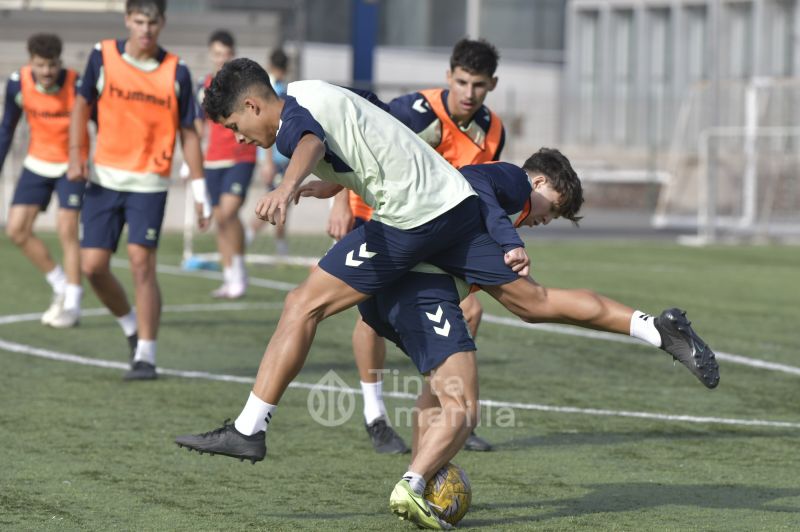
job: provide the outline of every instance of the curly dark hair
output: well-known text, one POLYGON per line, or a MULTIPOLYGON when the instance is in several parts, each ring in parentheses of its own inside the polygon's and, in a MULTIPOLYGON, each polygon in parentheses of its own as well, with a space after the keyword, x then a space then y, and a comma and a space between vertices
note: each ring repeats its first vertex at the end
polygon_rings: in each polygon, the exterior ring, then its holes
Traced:
POLYGON ((267 72, 255 61, 245 58, 239 58, 226 63, 213 79, 210 86, 204 91, 203 108, 207 116, 215 122, 219 122, 227 118, 239 107, 242 97, 250 90, 260 91, 260 95, 266 98, 277 97, 271 86, 267 72))
POLYGON ((46 59, 57 59, 61 56, 62 50, 62 41, 58 35, 45 33, 38 33, 29 37, 27 44, 27 48, 30 56, 37 56, 46 59))
POLYGON ((450 68, 453 72, 456 67, 460 67, 472 74, 482 74, 493 77, 498 65, 499 58, 499 54, 495 46, 483 39, 475 40, 464 38, 457 42, 454 46, 450 60, 450 68))
POLYGON ((543 147, 529 158, 523 165, 523 169, 531 173, 537 173, 545 176, 553 189, 561 195, 561 201, 557 207, 560 216, 570 220, 576 224, 582 217, 577 215, 584 201, 581 182, 577 174, 566 157, 559 150, 543 147))

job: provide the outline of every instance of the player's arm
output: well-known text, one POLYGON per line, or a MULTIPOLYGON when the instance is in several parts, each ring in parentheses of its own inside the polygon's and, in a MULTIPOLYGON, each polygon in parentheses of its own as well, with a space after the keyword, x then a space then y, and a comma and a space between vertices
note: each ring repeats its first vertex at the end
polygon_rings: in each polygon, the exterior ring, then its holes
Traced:
POLYGON ((479 197, 480 214, 490 235, 504 250, 506 264, 522 276, 528 276, 530 261, 524 249, 524 243, 519 236, 499 198, 500 194, 495 185, 488 177, 481 173, 473 172, 468 180, 479 197))
POLYGON ((5 159, 10 149, 16 127, 22 114, 22 110, 17 101, 17 96, 20 92, 20 83, 18 79, 9 78, 6 86, 3 117, 2 122, 0 122, 0 171, 2 169, 5 159))
POLYGON ((336 240, 342 239, 353 228, 354 219, 349 202, 349 189, 343 189, 334 197, 334 201, 330 212, 327 230, 329 235, 336 240))
POLYGON ((71 181, 77 181, 86 180, 89 174, 88 167, 88 161, 84 160, 82 156, 85 148, 83 144, 88 137, 88 123, 91 112, 91 106, 82 94, 76 95, 70 117, 68 150, 69 156, 69 162, 67 172, 67 178, 71 181))
MULTIPOLYGON (((310 185, 302 191, 300 189, 302 182, 308 177, 325 154, 325 146, 322 140, 316 135, 306 131, 300 139, 293 150, 287 150, 292 154, 281 184, 273 191, 268 193, 259 200, 255 212, 258 217, 273 224, 285 222, 289 202, 296 199, 299 195, 321 197, 316 194, 306 193, 310 191, 321 190, 310 185)), ((322 186, 333 191, 331 196, 340 190, 342 186, 324 182, 317 182, 322 186)))
POLYGON ((198 113, 198 106, 194 95, 191 75, 185 64, 179 63, 176 72, 176 79, 178 86, 178 106, 180 127, 179 133, 184 160, 189 169, 189 176, 195 203, 198 227, 203 230, 208 227, 211 214, 211 206, 206 190, 206 186, 204 177, 201 138, 196 127, 196 123, 199 118, 198 113))
POLYGON ((82 155, 84 148, 83 144, 88 138, 88 123, 91 116, 92 108, 99 96, 97 85, 101 70, 103 65, 99 42, 88 56, 86 67, 80 81, 80 85, 74 101, 70 119, 68 153, 69 151, 69 163, 67 171, 67 178, 72 181, 86 180, 89 174, 88 167, 88 161, 83 160, 82 155))

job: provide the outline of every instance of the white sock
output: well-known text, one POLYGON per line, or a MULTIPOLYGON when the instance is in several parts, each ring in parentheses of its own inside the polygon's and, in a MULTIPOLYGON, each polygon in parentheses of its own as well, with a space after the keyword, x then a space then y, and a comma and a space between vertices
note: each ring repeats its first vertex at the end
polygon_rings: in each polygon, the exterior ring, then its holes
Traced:
POLYGON ((136 352, 134 358, 134 362, 143 361, 155 366, 156 352, 156 340, 145 340, 139 339, 137 343, 136 352))
POLYGON ((65 291, 64 310, 80 310, 82 294, 83 290, 81 285, 66 284, 65 291))
POLYGON ((235 426, 236 430, 245 435, 252 435, 260 431, 266 431, 277 406, 264 402, 251 391, 246 404, 244 408, 235 422, 235 426))
POLYGON ((247 281, 246 267, 243 255, 232 255, 231 262, 232 277, 231 279, 232 283, 239 286, 246 285, 247 281))
POLYGON ((223 284, 226 285, 232 284, 231 283, 233 276, 233 271, 232 267, 228 266, 230 267, 224 267, 223 270, 223 284))
POLYGON ((368 383, 361 381, 361 385, 364 401, 364 415, 366 423, 370 424, 382 416, 386 416, 386 409, 382 397, 382 380, 375 383, 368 383))
POLYGON ((56 265, 54 269, 47 273, 45 277, 47 281, 50 285, 54 293, 59 294, 64 294, 65 289, 66 285, 66 277, 63 270, 60 265, 56 265))
POLYGON ((130 336, 138 331, 137 320, 135 309, 132 309, 129 313, 123 316, 116 318, 119 324, 123 330, 126 336, 130 336))
POLYGON ((426 483, 423 477, 416 473, 409 470, 404 474, 402 478, 408 481, 410 486, 413 491, 419 495, 423 495, 425 489, 426 483))
POLYGON ((640 339, 656 347, 661 347, 661 336, 655 326, 654 317, 637 310, 632 315, 630 327, 630 336, 640 339))

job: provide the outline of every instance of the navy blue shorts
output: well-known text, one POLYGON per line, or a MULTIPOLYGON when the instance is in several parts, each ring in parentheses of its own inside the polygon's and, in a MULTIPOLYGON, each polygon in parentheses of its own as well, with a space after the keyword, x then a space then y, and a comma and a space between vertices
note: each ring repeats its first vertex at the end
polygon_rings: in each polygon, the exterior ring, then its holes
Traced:
POLYGON ((138 192, 122 192, 105 188, 95 183, 89 183, 86 189, 84 205, 81 215, 81 247, 108 249, 116 251, 124 225, 128 224, 128 243, 155 248, 158 244, 166 204, 167 192, 142 193, 138 192))
POLYGON ((86 181, 69 181, 65 175, 57 178, 50 178, 42 176, 24 167, 16 187, 12 201, 12 205, 38 205, 42 211, 46 211, 54 190, 57 194, 60 208, 79 210, 83 204, 84 192, 86 185, 86 181))
POLYGON ((238 163, 232 166, 223 168, 204 168, 204 172, 207 190, 213 207, 219 205, 221 195, 225 193, 232 194, 245 198, 252 179, 255 163, 238 163))
POLYGON ((428 373, 440 365, 454 353, 477 350, 460 308, 460 299, 452 277, 444 274, 409 272, 400 281, 373 297, 359 304, 358 308, 364 321, 380 335, 396 344, 404 353, 410 357, 420 373, 428 373))
POLYGON ((480 216, 477 196, 472 196, 433 220, 413 229, 402 230, 371 220, 353 230, 331 248, 318 264, 321 268, 360 292, 373 295, 393 284, 420 262, 429 262, 448 272, 464 279, 470 284, 487 285, 502 285, 516 280, 519 276, 504 264, 504 252, 488 233, 480 216))

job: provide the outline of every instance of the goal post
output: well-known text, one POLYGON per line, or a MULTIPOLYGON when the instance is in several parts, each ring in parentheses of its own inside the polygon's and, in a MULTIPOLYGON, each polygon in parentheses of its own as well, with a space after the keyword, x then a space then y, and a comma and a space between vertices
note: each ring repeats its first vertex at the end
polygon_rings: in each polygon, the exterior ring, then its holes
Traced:
POLYGON ((721 91, 725 125, 711 127, 707 124, 709 84, 697 85, 687 97, 680 112, 670 151, 668 174, 670 178, 660 193, 652 222, 658 227, 676 227, 696 231, 695 236, 683 240, 688 244, 705 244, 722 240, 785 239, 800 239, 800 128, 796 124, 800 123, 800 80, 756 78, 746 82, 727 82, 721 91))

